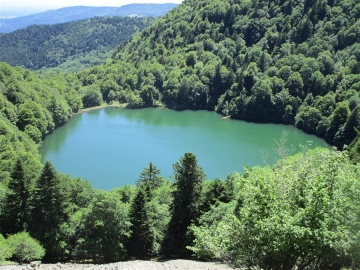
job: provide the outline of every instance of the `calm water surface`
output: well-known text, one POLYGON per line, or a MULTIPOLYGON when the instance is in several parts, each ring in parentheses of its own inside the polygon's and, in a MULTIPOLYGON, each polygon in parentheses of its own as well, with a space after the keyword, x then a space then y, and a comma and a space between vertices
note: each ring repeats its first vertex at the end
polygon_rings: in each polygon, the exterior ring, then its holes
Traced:
POLYGON ((267 124, 257 124, 234 120, 222 120, 220 115, 213 112, 203 111, 186 111, 178 112, 173 110, 149 108, 132 110, 113 108, 107 108, 76 115, 70 119, 67 124, 59 128, 45 139, 41 149, 42 161, 50 160, 58 170, 63 173, 89 180, 96 188, 109 189, 129 184, 134 184, 143 169, 152 161, 161 171, 161 175, 167 178, 173 175, 172 164, 176 163, 187 151, 195 154, 208 179, 225 178, 227 174, 236 171, 241 172, 244 166, 264 165, 263 150, 267 151, 270 155, 274 155, 273 149, 284 131, 288 132, 289 143, 293 145, 299 149, 299 145, 305 145, 308 141, 312 141, 312 147, 325 145, 323 140, 311 135, 306 134, 290 126, 267 124))

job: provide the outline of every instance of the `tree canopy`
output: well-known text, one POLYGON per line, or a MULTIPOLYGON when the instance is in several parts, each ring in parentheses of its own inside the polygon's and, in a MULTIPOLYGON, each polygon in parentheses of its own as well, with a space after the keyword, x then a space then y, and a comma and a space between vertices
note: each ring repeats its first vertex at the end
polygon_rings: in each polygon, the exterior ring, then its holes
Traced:
POLYGON ((80 20, 75 20, 67 23, 48 25, 34 25, 5 34, 0 35, 0 49, 2 53, 0 56, 0 61, 4 61, 14 66, 22 66, 34 70, 45 68, 53 68, 62 64, 68 60, 74 62, 77 58, 84 68, 100 64, 109 56, 108 52, 122 43, 128 41, 134 33, 141 30, 153 22, 155 18, 147 17, 138 18, 136 17, 95 17, 90 19, 80 20), (90 53, 91 57, 84 58, 90 53))

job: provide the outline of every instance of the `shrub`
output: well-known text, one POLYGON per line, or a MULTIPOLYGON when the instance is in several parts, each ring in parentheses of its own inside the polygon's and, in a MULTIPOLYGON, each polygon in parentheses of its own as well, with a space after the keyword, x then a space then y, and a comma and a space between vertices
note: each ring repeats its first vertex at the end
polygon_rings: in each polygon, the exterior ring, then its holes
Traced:
POLYGON ((0 261, 3 261, 8 258, 11 257, 11 251, 7 242, 5 238, 0 234, 0 261))
POLYGON ((22 232, 10 236, 8 237, 7 242, 9 246, 13 256, 19 264, 22 264, 22 262, 37 259, 41 259, 45 254, 45 249, 41 246, 39 242, 33 238, 26 232, 22 232))

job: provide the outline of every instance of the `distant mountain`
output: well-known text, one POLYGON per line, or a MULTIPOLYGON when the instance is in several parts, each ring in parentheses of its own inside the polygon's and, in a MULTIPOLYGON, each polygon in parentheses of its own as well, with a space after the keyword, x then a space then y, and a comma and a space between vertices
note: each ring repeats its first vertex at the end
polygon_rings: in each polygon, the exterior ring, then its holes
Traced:
POLYGON ((23 66, 30 69, 52 68, 58 66, 68 60, 74 61, 81 58, 81 61, 86 67, 101 63, 104 58, 99 55, 107 54, 112 49, 129 40, 134 33, 143 29, 151 24, 156 18, 150 17, 135 18, 127 17, 96 17, 79 21, 74 21, 66 23, 50 25, 35 25, 20 29, 10 33, 0 34, 0 60, 8 63, 14 66, 23 66), (91 51, 91 56, 86 57, 91 51))
POLYGON ((80 20, 94 17, 107 16, 143 17, 146 16, 159 17, 165 15, 168 11, 177 6, 177 4, 131 4, 118 7, 94 7, 82 6, 68 7, 55 10, 51 10, 44 12, 17 18, 0 19, 0 33, 8 33, 18 29, 24 28, 31 25, 48 25, 69 22, 76 20, 80 20))

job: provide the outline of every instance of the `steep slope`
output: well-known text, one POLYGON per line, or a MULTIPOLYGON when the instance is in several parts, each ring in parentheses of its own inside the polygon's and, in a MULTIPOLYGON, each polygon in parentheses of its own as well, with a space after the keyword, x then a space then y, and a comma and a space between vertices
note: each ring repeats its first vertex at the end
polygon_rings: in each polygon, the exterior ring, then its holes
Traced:
POLYGON ((0 60, 8 63, 14 66, 20 65, 30 69, 37 69, 55 67, 66 61, 69 57, 74 58, 82 56, 94 51, 106 52, 129 39, 136 31, 140 31, 150 24, 155 20, 151 17, 138 18, 118 17, 98 17, 80 21, 51 25, 41 25, 32 26, 6 34, 0 35, 0 60))
POLYGON ((0 173, 0 182, 5 184, 16 161, 20 158, 29 169, 28 174, 32 175, 38 173, 41 168, 40 159, 37 146, 45 136, 67 121, 73 112, 75 112, 82 107, 81 99, 76 92, 64 78, 60 77, 54 77, 42 80, 36 75, 28 70, 17 67, 12 67, 5 63, 0 63, 0 173))
POLYGON ((110 101, 115 99, 129 103, 133 107, 158 105, 164 103, 169 107, 181 109, 209 109, 235 118, 261 122, 271 122, 291 124, 307 132, 315 134, 340 147, 351 142, 357 134, 354 128, 360 129, 360 99, 359 95, 360 75, 360 29, 360 6, 356 1, 312 0, 243 1, 237 0, 216 1, 204 0, 200 1, 185 0, 180 6, 158 20, 149 28, 134 36, 131 42, 125 46, 119 47, 112 63, 92 69, 79 75, 85 86, 90 85, 102 93, 104 99, 110 101))
POLYGON ((124 17, 128 16, 139 17, 148 16, 157 17, 165 15, 168 11, 177 6, 177 4, 130 4, 119 7, 95 7, 81 6, 69 7, 58 9, 21 17, 5 19, 0 19, 0 33, 8 33, 32 25, 43 25, 63 23, 95 17, 106 16, 120 16, 124 17))

